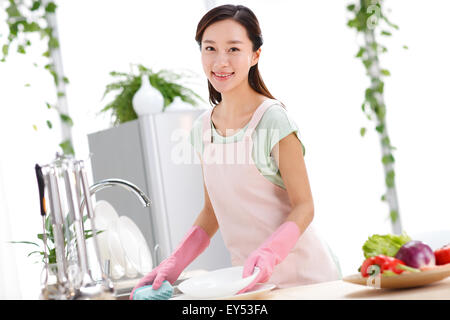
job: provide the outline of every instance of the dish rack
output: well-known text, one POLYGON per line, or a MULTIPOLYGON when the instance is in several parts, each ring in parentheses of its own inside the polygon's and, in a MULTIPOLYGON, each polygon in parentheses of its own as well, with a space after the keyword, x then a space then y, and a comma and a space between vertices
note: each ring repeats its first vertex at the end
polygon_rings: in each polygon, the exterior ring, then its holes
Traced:
POLYGON ((43 225, 44 259, 44 266, 41 279, 41 292, 40 299, 59 300, 113 299, 117 296, 113 282, 110 276, 108 263, 102 267, 98 242, 98 232, 96 227, 94 210, 91 197, 98 191, 106 187, 119 186, 129 190, 136 195, 144 206, 150 206, 151 202, 148 198, 138 187, 127 181, 119 179, 105 179, 89 187, 84 161, 68 156, 56 154, 56 158, 51 163, 41 166, 36 164, 35 168, 39 189, 40 206, 43 225), (50 231, 54 245, 53 249, 47 246, 47 241, 49 236, 46 216, 51 225, 50 231), (56 257, 56 264, 50 267, 48 250, 54 250, 56 257), (87 242, 87 230, 91 239, 87 242))

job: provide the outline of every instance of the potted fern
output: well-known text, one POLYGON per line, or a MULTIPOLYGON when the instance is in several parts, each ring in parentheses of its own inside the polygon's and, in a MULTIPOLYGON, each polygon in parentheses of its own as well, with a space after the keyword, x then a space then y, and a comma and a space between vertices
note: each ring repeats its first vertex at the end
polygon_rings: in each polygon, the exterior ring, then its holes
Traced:
POLYGON ((168 108, 177 97, 186 103, 190 104, 194 107, 198 106, 198 100, 205 102, 197 93, 179 83, 179 79, 190 77, 188 74, 178 74, 172 71, 165 69, 155 72, 151 69, 140 64, 131 66, 137 66, 137 72, 132 71, 128 73, 113 71, 109 74, 118 80, 107 85, 102 100, 109 94, 116 91, 117 93, 114 99, 101 109, 100 113, 111 112, 111 114, 114 126, 120 124, 137 119, 138 117, 133 107, 132 100, 134 96, 141 86, 142 76, 148 76, 150 82, 153 87, 160 91, 164 99, 163 113, 168 108))

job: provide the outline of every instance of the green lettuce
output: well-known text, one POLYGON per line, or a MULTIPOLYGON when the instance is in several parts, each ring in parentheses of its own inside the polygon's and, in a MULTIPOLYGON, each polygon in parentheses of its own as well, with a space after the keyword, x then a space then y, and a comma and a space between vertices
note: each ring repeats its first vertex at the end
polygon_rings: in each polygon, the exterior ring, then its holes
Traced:
POLYGON ((381 254, 387 256, 394 257, 398 251, 403 245, 412 239, 403 231, 402 235, 397 235, 391 234, 383 235, 375 234, 368 238, 368 239, 364 244, 362 248, 366 259, 370 257, 379 255, 381 254))

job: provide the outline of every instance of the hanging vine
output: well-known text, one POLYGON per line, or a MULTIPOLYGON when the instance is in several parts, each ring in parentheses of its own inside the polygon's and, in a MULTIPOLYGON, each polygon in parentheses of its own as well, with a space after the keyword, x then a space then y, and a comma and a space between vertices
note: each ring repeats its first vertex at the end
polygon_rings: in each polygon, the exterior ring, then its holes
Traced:
MULTIPOLYGON (((56 13, 57 6, 54 1, 36 0, 31 1, 21 0, 9 0, 4 8, 7 17, 6 21, 8 33, 5 40, 4 34, 0 36, 1 57, 0 62, 6 62, 7 57, 11 54, 13 49, 19 54, 26 54, 36 36, 34 35, 39 35, 39 39, 45 43, 45 51, 41 54, 47 60, 43 68, 49 72, 55 84, 57 98, 58 102, 54 103, 46 102, 44 108, 56 111, 63 127, 63 132, 69 132, 63 135, 63 141, 59 144, 64 154, 74 154, 74 150, 70 134, 70 129, 73 125, 73 121, 69 115, 61 106, 61 101, 65 96, 65 86, 69 81, 56 66, 54 57, 59 48, 59 42, 58 37, 51 23, 52 15, 56 13)), ((49 129, 53 129, 53 125, 50 120, 46 120, 46 124, 49 129)), ((33 124, 33 129, 38 130, 37 126, 33 124)), ((33 66, 38 67, 36 62, 33 66)), ((24 86, 31 86, 28 83, 24 86)))
MULTIPOLYGON (((395 182, 395 172, 394 167, 395 159, 392 151, 396 149, 392 144, 388 134, 386 122, 386 106, 384 100, 384 78, 390 76, 390 71, 381 67, 379 56, 388 51, 386 47, 378 42, 377 36, 387 37, 391 36, 393 30, 397 30, 400 28, 391 22, 385 14, 382 0, 360 0, 355 3, 347 5, 347 9, 352 15, 347 24, 351 28, 355 29, 358 34, 362 36, 363 40, 356 55, 357 58, 360 59, 366 70, 366 73, 370 80, 370 85, 366 88, 363 102, 361 107, 368 120, 374 122, 376 131, 380 139, 382 154, 381 160, 383 165, 385 176, 386 192, 382 195, 381 200, 387 202, 389 206, 389 216, 393 228, 393 232, 397 234, 401 234, 401 224, 395 182)), ((366 127, 361 127, 360 132, 361 136, 364 136, 366 132, 366 127)), ((404 45, 403 48, 408 49, 404 45)))

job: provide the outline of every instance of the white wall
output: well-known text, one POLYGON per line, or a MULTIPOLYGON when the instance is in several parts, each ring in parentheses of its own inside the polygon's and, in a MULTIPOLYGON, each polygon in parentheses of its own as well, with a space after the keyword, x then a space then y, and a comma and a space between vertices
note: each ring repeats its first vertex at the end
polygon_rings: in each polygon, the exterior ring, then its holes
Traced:
MULTIPOLYGON (((386 205, 379 200, 385 189, 378 137, 361 111, 364 90, 368 83, 363 66, 354 56, 359 48, 354 31, 347 27, 346 1, 261 1, 232 2, 247 5, 257 14, 265 40, 259 65, 265 83, 274 96, 285 104, 300 128, 306 150, 306 161, 316 207, 316 222, 321 232, 339 257, 344 274, 355 273, 362 259, 361 245, 371 233, 390 233, 386 205), (369 128, 365 138, 358 136, 361 125, 369 128)), ((425 7, 422 1, 386 1, 386 5, 392 9, 391 20, 401 27, 390 40, 383 38, 390 52, 381 57, 381 64, 392 72, 385 85, 388 129, 393 143, 398 149, 394 154, 396 160, 397 188, 404 229, 410 233, 443 228, 450 225, 450 205, 447 201, 450 177, 449 127, 444 121, 450 118, 450 110, 447 95, 450 47, 446 39, 450 24, 445 15, 450 4, 443 0, 433 0, 425 7), (404 44, 410 46, 408 51, 401 49, 404 44)), ((192 87, 207 100, 206 79, 201 68, 199 51, 194 39, 197 23, 205 12, 204 1, 59 1, 58 18, 65 72, 70 81, 68 88, 69 107, 74 123, 75 148, 79 157, 86 157, 88 153, 86 134, 109 127, 109 118, 95 115, 107 103, 101 99, 111 71, 129 71, 129 63, 140 63, 153 68, 188 69, 199 73, 198 86, 192 87)), ((56 116, 45 109, 45 101, 54 102, 51 78, 43 71, 32 67, 33 58, 11 56, 8 64, 0 64, 0 148, 4 196, 8 201, 11 240, 34 240, 40 229, 37 190, 33 168, 35 162, 44 163, 51 161, 59 141, 58 128, 47 130, 45 120, 56 116), (38 124, 38 131, 33 131, 32 124, 38 124), (28 81, 32 87, 23 87, 28 81)), ((25 254, 31 250, 21 245, 8 246, 16 255, 22 298, 35 299, 39 288, 39 268, 25 254)))

